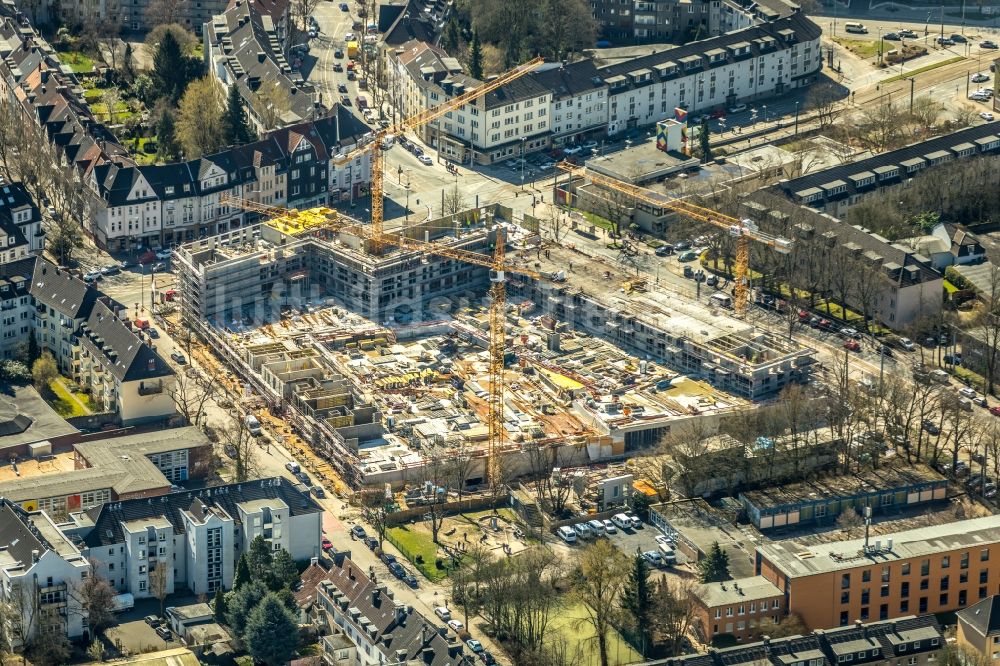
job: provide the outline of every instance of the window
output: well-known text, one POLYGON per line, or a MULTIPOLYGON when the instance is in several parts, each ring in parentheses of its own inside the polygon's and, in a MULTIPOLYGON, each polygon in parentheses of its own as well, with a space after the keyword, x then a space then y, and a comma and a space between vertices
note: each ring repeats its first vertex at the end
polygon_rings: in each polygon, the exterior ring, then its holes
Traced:
POLYGON ((980 561, 984 562, 989 560, 989 557, 990 553, 989 549, 983 549, 980 554, 980 561))
POLYGON ((846 589, 850 588, 850 581, 851 575, 848 573, 842 574, 841 587, 842 589, 846 589))
POLYGON ((969 553, 967 552, 961 555, 960 560, 960 569, 967 569, 969 565, 969 553))
POLYGON ((909 589, 909 582, 903 582, 901 585, 901 591, 900 593, 902 598, 908 598, 910 590, 909 589))
POLYGON ((988 572, 987 570, 983 570, 979 572, 979 583, 982 584, 986 584, 988 581, 988 572))
POLYGON ((889 585, 884 583, 881 587, 880 592, 880 597, 884 598, 889 596, 889 585))
POLYGON ((901 568, 901 574, 905 576, 910 574, 910 564, 908 563, 904 563, 901 568))
POLYGON ((871 570, 864 570, 862 573, 862 583, 866 583, 871 581, 871 570))
POLYGON ((940 584, 939 588, 941 591, 945 591, 949 589, 949 576, 943 576, 940 580, 940 584))
POLYGON ((928 604, 928 597, 921 597, 919 600, 919 611, 922 615, 927 612, 928 604))
POLYGON ((950 556, 945 555, 947 556, 942 556, 941 563, 941 567, 944 568, 949 568, 950 566, 950 556))
POLYGON ((842 592, 841 595, 840 603, 842 604, 846 604, 850 603, 850 596, 849 592, 842 592))
POLYGON ((920 572, 922 576, 927 576, 929 573, 929 559, 921 560, 920 572))
POLYGON ((900 602, 900 613, 904 613, 904 614, 909 612, 909 602, 908 600, 904 600, 900 602))
POLYGON ((925 578, 920 580, 920 588, 921 590, 925 590, 929 589, 929 579, 925 578))
POLYGON ((939 605, 943 606, 947 606, 948 604, 948 599, 949 595, 946 593, 942 593, 939 597, 939 605))
POLYGON ((146 591, 147 587, 147 581, 145 580, 140 580, 139 583, 139 590, 142 591, 146 591))
POLYGON ((861 595, 861 604, 868 604, 870 599, 870 591, 867 589, 863 589, 861 595))

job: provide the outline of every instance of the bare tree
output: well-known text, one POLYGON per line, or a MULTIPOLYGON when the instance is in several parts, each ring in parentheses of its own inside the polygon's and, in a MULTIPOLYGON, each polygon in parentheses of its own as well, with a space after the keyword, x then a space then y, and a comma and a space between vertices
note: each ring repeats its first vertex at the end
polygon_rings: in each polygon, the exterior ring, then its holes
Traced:
POLYGON ((72 585, 68 593, 78 603, 92 633, 97 634, 114 623, 113 609, 116 592, 114 588, 107 579, 98 574, 99 563, 91 558, 91 573, 86 579, 72 585))
POLYGON ((374 529, 378 540, 378 547, 382 548, 388 526, 388 517, 391 513, 393 502, 390 493, 387 497, 388 490, 361 490, 360 495, 361 505, 364 511, 365 518, 374 529))
POLYGON ((308 20, 319 4, 319 0, 293 0, 291 8, 293 19, 299 25, 295 26, 303 33, 308 32, 309 25, 308 20))
POLYGON ((586 617, 577 621, 591 625, 596 635, 601 666, 610 666, 608 643, 610 633, 613 629, 618 603, 626 583, 630 564, 628 558, 610 542, 602 539, 585 548, 580 555, 579 567, 573 578, 573 596, 585 609, 586 617))
POLYGON ((258 458, 259 445, 256 438, 252 435, 244 417, 238 412, 231 415, 228 423, 221 430, 220 437, 224 443, 228 453, 233 461, 234 481, 239 483, 260 477, 260 468, 258 458))
POLYGON ((562 516, 573 490, 571 479, 555 472, 556 468, 561 467, 559 456, 562 446, 542 445, 533 442, 525 444, 524 449, 527 454, 531 470, 537 501, 555 516, 562 516))
POLYGON ((897 147, 904 138, 902 130, 904 122, 903 112, 889 103, 886 102, 863 108, 858 121, 854 126, 857 139, 862 146, 874 152, 882 152, 897 147))
POLYGON ((446 192, 443 198, 443 209, 442 216, 456 215, 466 209, 466 201, 456 182, 451 191, 446 192))
POLYGON ((661 576, 656 585, 653 598, 654 610, 650 615, 653 623, 651 633, 656 643, 665 644, 667 655, 678 655, 682 653, 685 640, 696 619, 696 606, 694 602, 694 589, 696 585, 693 578, 687 579, 677 579, 673 577, 661 576))
POLYGON ((445 514, 442 506, 447 500, 447 491, 449 476, 448 463, 447 458, 443 457, 436 452, 426 459, 420 474, 419 481, 430 486, 430 496, 425 496, 427 511, 427 516, 430 520, 433 543, 439 543, 438 536, 445 514))
POLYGON ((188 0, 151 0, 145 12, 145 18, 147 23, 151 26, 157 26, 169 24, 176 24, 185 11, 188 0))
POLYGON ((177 411, 189 424, 200 425, 205 415, 209 400, 216 398, 221 387, 217 372, 211 371, 205 376, 196 375, 194 371, 177 372, 174 378, 173 387, 168 391, 173 401, 177 411))
POLYGON ((288 95, 276 81, 264 81, 257 91, 253 93, 256 98, 256 102, 253 106, 259 116, 263 132, 279 128, 284 124, 282 118, 291 109, 288 95))
POLYGON ((839 103, 842 97, 839 93, 836 85, 832 83, 822 83, 812 87, 806 97, 805 108, 812 111, 816 114, 820 129, 833 125, 841 111, 839 103))
POLYGON ((1000 268, 993 266, 990 270, 988 291, 980 294, 982 305, 970 328, 970 334, 977 338, 981 352, 978 356, 981 363, 986 383, 986 392, 992 395, 995 384, 995 377, 1000 368, 1000 268))
MULTIPOLYGON (((160 606, 159 613, 162 617, 164 610, 164 606, 165 600, 168 595, 168 563, 164 562, 160 562, 155 566, 150 566, 148 578, 150 594, 159 601, 160 606)), ((156 547, 151 545, 150 547, 156 547)))

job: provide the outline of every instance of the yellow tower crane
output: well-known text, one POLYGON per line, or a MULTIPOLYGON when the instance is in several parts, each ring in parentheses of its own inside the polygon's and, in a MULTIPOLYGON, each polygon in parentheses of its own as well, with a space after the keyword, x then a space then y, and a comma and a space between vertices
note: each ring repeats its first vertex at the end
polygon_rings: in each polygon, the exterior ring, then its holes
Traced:
POLYGON ((555 166, 573 177, 584 178, 597 185, 623 193, 656 208, 667 209, 697 221, 725 230, 736 239, 736 259, 734 267, 734 309, 739 316, 745 315, 749 302, 749 289, 747 277, 749 270, 749 241, 753 240, 772 248, 779 253, 786 254, 791 251, 793 241, 762 232, 752 220, 735 218, 695 204, 687 200, 665 196, 654 191, 612 178, 564 161, 555 166))
POLYGON ((492 257, 466 250, 444 247, 437 243, 418 240, 394 233, 382 233, 376 237, 375 228, 360 224, 349 218, 339 218, 335 211, 321 208, 299 212, 260 204, 224 194, 222 203, 268 214, 275 218, 272 222, 276 228, 292 228, 297 233, 313 231, 343 232, 367 239, 375 243, 452 259, 489 269, 491 300, 489 310, 489 371, 487 476, 494 501, 499 497, 503 476, 501 472, 501 451, 503 443, 503 410, 505 390, 504 361, 506 346, 505 330, 506 278, 507 273, 522 275, 536 279, 544 279, 543 275, 530 269, 506 263, 506 234, 504 228, 498 224, 495 230, 495 249, 492 257), (295 218, 302 216, 311 220, 321 216, 326 220, 324 224, 310 226, 310 222, 302 223, 296 222, 295 218))
POLYGON ((336 162, 340 164, 345 164, 366 153, 370 153, 371 166, 372 170, 370 192, 372 200, 371 222, 376 249, 378 249, 383 229, 383 187, 384 169, 383 140, 388 136, 402 136, 406 131, 413 130, 471 102, 533 71, 544 62, 544 58, 538 57, 504 73, 476 88, 455 97, 439 105, 421 112, 389 127, 376 131, 371 142, 352 151, 336 162))

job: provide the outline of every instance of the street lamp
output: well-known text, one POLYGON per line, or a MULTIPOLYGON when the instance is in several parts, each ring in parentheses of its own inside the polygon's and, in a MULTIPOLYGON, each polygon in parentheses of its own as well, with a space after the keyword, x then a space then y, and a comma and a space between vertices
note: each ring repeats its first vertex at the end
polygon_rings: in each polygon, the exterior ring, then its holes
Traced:
POLYGON ((794 133, 797 137, 798 130, 799 106, 800 102, 797 100, 795 103, 795 121, 794 119, 795 126, 794 133))
POLYGON ((525 137, 521 137, 521 177, 520 176, 521 183, 521 191, 524 191, 524 169, 526 161, 524 158, 525 154, 525 137))
POLYGON ((751 108, 750 113, 751 111, 751 116, 750 118, 753 123, 751 127, 755 129, 756 125, 756 121, 758 116, 757 109, 755 108, 751 108))
POLYGON ((765 124, 768 122, 767 107, 766 105, 762 105, 762 108, 764 112, 764 120, 765 124))
POLYGON ((405 217, 405 221, 408 222, 409 208, 409 198, 411 190, 410 181, 411 169, 407 168, 406 171, 407 179, 406 188, 406 202, 405 217))

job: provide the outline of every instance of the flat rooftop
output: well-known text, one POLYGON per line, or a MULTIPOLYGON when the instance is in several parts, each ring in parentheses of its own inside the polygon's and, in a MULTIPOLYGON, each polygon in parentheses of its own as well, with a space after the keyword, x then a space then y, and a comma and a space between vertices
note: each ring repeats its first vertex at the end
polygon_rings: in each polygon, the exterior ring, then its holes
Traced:
POLYGON ((0 420, 9 421, 15 419, 17 423, 28 426, 7 429, 5 434, 0 437, 0 451, 7 447, 20 446, 78 432, 78 429, 70 425, 55 412, 42 398, 33 386, 16 386, 0 382, 0 420))
POLYGON ((666 152, 658 149, 654 140, 640 142, 628 148, 609 154, 592 157, 585 160, 585 167, 599 173, 629 183, 641 185, 650 181, 659 180, 672 174, 687 170, 697 170, 700 163, 698 159, 674 151, 666 152))
MULTIPOLYGON (((1000 515, 979 518, 926 527, 878 536, 883 549, 876 553, 863 553, 864 539, 807 545, 800 544, 793 540, 777 542, 758 547, 757 553, 789 577, 802 577, 849 569, 860 566, 883 563, 938 554, 962 548, 980 548, 1000 541, 1000 515), (891 552, 887 547, 888 538, 893 540, 891 552)), ((869 544, 874 545, 875 539, 870 539, 869 544)))
POLYGON ((763 537, 755 533, 742 531, 701 498, 681 500, 654 505, 650 509, 656 512, 676 530, 680 536, 700 551, 707 554, 714 543, 718 543, 723 550, 729 555, 730 573, 734 578, 749 578, 755 576, 755 568, 752 554, 757 544, 753 538, 763 541, 763 537))
POLYGON ((867 470, 859 474, 821 477, 811 481, 742 492, 742 496, 757 508, 761 509, 771 507, 804 504, 844 497, 849 497, 874 492, 916 486, 937 481, 945 481, 941 475, 922 465, 908 467, 900 466, 884 466, 876 470, 867 470))
POLYGON ((32 479, 42 476, 70 472, 75 470, 74 453, 71 451, 43 457, 38 459, 31 458, 19 460, 16 465, 16 469, 6 461, 0 468, 0 485, 10 482, 25 479, 32 479))
POLYGON ((762 576, 752 576, 721 582, 717 582, 700 585, 697 589, 697 596, 707 607, 712 607, 734 603, 741 603, 782 596, 783 592, 778 587, 762 576))

